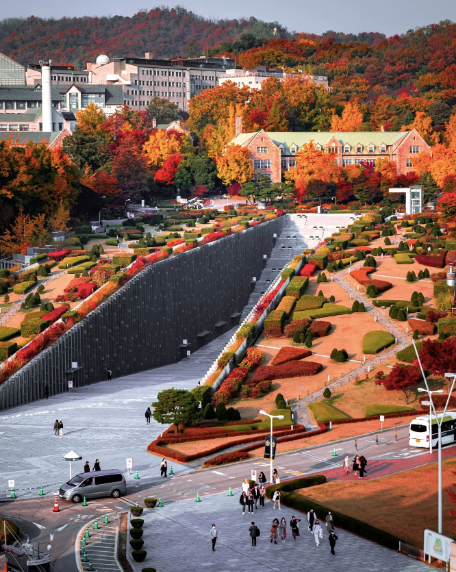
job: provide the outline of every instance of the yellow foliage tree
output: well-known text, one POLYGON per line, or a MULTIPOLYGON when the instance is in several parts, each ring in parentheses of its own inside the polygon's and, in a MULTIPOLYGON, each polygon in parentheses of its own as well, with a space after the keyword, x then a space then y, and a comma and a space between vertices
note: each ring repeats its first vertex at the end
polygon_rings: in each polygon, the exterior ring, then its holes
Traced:
POLYGON ((107 141, 113 136, 105 129, 103 124, 105 123, 106 117, 103 111, 97 105, 92 102, 90 102, 88 106, 84 109, 76 112, 77 125, 81 130, 90 135, 97 137, 104 137, 107 141))
POLYGON ((49 225, 53 231, 64 231, 66 232, 70 230, 70 227, 66 226, 70 218, 70 209, 61 201, 60 205, 57 208, 49 220, 49 225))
POLYGON ((248 148, 233 144, 231 144, 226 147, 224 154, 217 159, 217 164, 218 176, 226 186, 236 182, 241 184, 252 180, 254 173, 252 162, 248 148))
POLYGON ((332 115, 330 132, 350 132, 357 131, 363 122, 363 114, 360 110, 358 104, 355 102, 348 102, 345 107, 342 113, 342 118, 335 114, 332 115))
POLYGON ((228 117, 220 119, 217 126, 210 124, 205 128, 203 137, 206 145, 208 156, 215 160, 222 155, 224 148, 235 138, 235 130, 236 116, 242 116, 242 105, 231 103, 229 109, 228 117))
POLYGON ((148 166, 152 168, 159 168, 169 156, 179 153, 181 150, 183 134, 173 130, 168 131, 161 129, 157 129, 151 133, 149 138, 143 146, 143 150, 148 166))
POLYGON ((45 214, 40 214, 34 217, 24 213, 22 208, 10 228, 3 235, 0 239, 0 249, 7 254, 17 253, 26 254, 27 248, 34 246, 44 246, 50 237, 46 227, 45 214))
POLYGON ((432 122, 432 118, 426 115, 425 112, 418 111, 412 124, 402 127, 400 131, 410 131, 416 129, 421 136, 429 143, 437 143, 438 135, 433 133, 432 122))

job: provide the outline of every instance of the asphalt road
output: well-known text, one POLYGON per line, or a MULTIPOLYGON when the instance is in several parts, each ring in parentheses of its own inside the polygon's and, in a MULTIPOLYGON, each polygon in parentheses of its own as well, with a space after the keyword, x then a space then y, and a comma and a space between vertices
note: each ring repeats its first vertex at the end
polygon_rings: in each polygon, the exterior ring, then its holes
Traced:
MULTIPOLYGON (((103 499, 89 500, 87 508, 60 500, 60 512, 53 513, 54 500, 52 494, 27 500, 5 500, 0 505, 0 515, 14 519, 18 524, 23 534, 37 547, 39 542, 42 550, 51 542, 56 572, 77 572, 74 544, 76 536, 82 527, 97 516, 124 512, 137 502, 141 504, 146 496, 160 497, 165 504, 195 497, 198 491, 203 501, 204 496, 227 491, 230 485, 236 495, 244 478, 250 478, 251 470, 264 471, 268 478, 269 463, 258 458, 241 463, 182 474, 165 479, 156 474, 145 474, 138 480, 129 480, 127 496, 120 499, 103 499)), ((367 478, 375 478, 436 461, 436 452, 431 456, 427 450, 408 447, 408 426, 398 429, 397 441, 393 430, 380 433, 378 445, 374 435, 359 438, 357 452, 353 440, 335 442, 325 445, 277 455, 274 465, 278 470, 282 480, 314 473, 326 472, 329 478, 343 478, 342 461, 347 452, 351 458, 355 453, 362 454, 369 460, 367 478), (337 456, 332 456, 335 448, 337 456)), ((456 445, 444 448, 444 458, 456 455, 456 445)))

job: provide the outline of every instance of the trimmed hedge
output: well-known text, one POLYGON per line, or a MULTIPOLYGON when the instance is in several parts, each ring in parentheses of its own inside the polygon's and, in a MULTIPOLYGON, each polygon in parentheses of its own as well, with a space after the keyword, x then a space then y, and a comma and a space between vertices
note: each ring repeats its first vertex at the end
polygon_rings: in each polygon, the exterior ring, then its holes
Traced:
POLYGON ((320 309, 326 302, 326 298, 323 296, 304 295, 300 297, 296 304, 295 312, 297 312, 316 309, 320 309))
POLYGON ((273 366, 262 366, 258 368, 253 378, 253 381, 258 382, 269 380, 280 379, 304 376, 310 376, 315 375, 323 369, 321 363, 311 362, 292 361, 281 365, 273 366))
POLYGON ((315 264, 316 266, 322 270, 324 270, 326 267, 328 260, 328 258, 326 254, 314 254, 308 258, 308 262, 311 263, 315 264))
POLYGON ((401 300, 380 299, 376 300, 373 300, 373 305, 377 307, 383 307, 383 306, 387 307, 396 306, 399 308, 405 309, 408 308, 409 312, 416 312, 420 311, 423 307, 412 305, 411 301, 401 300))
POLYGON ((350 416, 338 409, 327 403, 323 402, 314 402, 309 404, 309 408, 310 408, 314 416, 317 423, 320 423, 350 418, 350 416))
POLYGON ((416 411, 415 409, 405 406, 397 405, 387 405, 371 404, 365 406, 364 411, 366 417, 383 415, 390 414, 407 412, 416 411))
POLYGON ((338 305, 329 303, 325 303, 321 309, 311 310, 299 312, 294 312, 292 320, 313 319, 346 314, 350 314, 351 312, 350 308, 342 305, 338 305))
POLYGON ((435 331, 435 324, 431 322, 425 320, 413 319, 408 319, 408 323, 413 332, 418 331, 418 335, 433 335, 435 331))
POLYGON ((439 294, 444 293, 453 293, 453 289, 450 285, 449 287, 444 280, 439 280, 432 283, 434 284, 433 289, 433 294, 436 298, 439 294))
POLYGON ((414 258, 418 263, 428 267, 440 268, 444 268, 445 264, 445 255, 418 255, 414 258))
POLYGON ((308 327, 310 323, 310 319, 304 319, 302 320, 295 320, 293 321, 289 324, 285 326, 284 331, 285 334, 287 338, 293 338, 294 335, 298 330, 299 332, 303 331, 308 328, 308 327))
POLYGON ((294 303, 296 302, 296 298, 293 296, 284 296, 277 307, 276 311, 280 311, 284 312, 287 318, 291 313, 293 309, 294 303))
POLYGON ((303 266, 303 267, 300 272, 300 275, 303 276, 311 277, 316 271, 318 267, 315 263, 308 263, 303 266))
POLYGON ((322 337, 327 336, 331 328, 332 323, 325 321, 313 321, 310 326, 310 331, 313 337, 322 337))
POLYGON ((286 296, 293 296, 297 299, 301 297, 305 292, 308 286, 309 282, 309 277, 299 277, 295 276, 290 282, 286 289, 286 296))
MULTIPOLYGON (((412 344, 401 350, 396 354, 396 358, 400 360, 408 363, 412 363, 416 359, 416 355, 415 350, 413 344, 412 344)), ((422 349, 423 345, 423 341, 417 341, 415 343, 418 351, 422 349)))
POLYGON ((22 337, 26 338, 31 337, 45 330, 49 325, 49 321, 40 319, 42 317, 37 317, 34 319, 24 320, 21 325, 21 333, 22 337))
POLYGON ((264 333, 266 337, 280 337, 282 334, 282 330, 286 315, 283 310, 277 309, 269 313, 264 323, 264 333))
POLYGON ((97 262, 93 262, 89 261, 84 263, 80 265, 69 269, 67 273, 70 274, 83 273, 86 269, 87 271, 96 266, 97 266, 97 262))
POLYGON ((19 335, 20 334, 20 330, 21 329, 4 326, 0 326, 0 342, 6 341, 19 335))
POLYGON ((0 361, 4 361, 5 360, 12 355, 17 351, 18 347, 16 342, 0 342, 0 361))
POLYGON ((292 347, 286 346, 288 347, 282 347, 274 358, 271 363, 272 366, 280 365, 291 361, 300 360, 304 358, 308 357, 312 355, 312 351, 305 349, 298 348, 292 347))
POLYGON ((438 332, 439 334, 454 335, 456 334, 456 318, 442 318, 444 319, 439 319, 437 323, 438 332))
POLYGON ((119 254, 113 256, 112 262, 114 265, 118 265, 122 268, 128 266, 133 262, 136 260, 137 256, 136 254, 119 254))
POLYGON ((377 330, 373 330, 375 331, 368 332, 363 336, 362 347, 363 353, 368 354, 375 354, 395 343, 395 337, 390 333, 385 331, 377 330))
POLYGON ((23 294, 29 290, 36 285, 36 282, 30 281, 26 281, 28 282, 22 282, 18 284, 15 284, 12 288, 13 292, 19 295, 23 294))
POLYGON ((404 253, 398 253, 394 255, 394 258, 397 264, 413 264, 413 260, 408 254, 404 253))
POLYGON ((79 265, 85 262, 91 261, 89 260, 91 259, 87 256, 77 256, 73 257, 67 257, 62 260, 58 266, 59 269, 64 269, 68 267, 71 267, 79 265))

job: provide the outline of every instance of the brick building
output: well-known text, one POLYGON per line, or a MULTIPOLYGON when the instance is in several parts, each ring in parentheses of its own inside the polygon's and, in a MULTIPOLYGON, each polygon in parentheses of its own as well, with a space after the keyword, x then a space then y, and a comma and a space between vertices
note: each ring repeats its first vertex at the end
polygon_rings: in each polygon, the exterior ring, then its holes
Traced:
POLYGON ((416 130, 400 132, 268 132, 262 131, 251 133, 242 133, 240 123, 236 122, 236 136, 231 142, 249 148, 255 173, 269 176, 273 182, 281 182, 283 172, 296 165, 296 155, 304 145, 312 140, 316 148, 324 152, 333 154, 335 163, 343 166, 366 162, 375 165, 376 161, 385 157, 396 163, 399 174, 405 174, 414 171, 413 162, 414 156, 423 151, 431 153, 431 149, 425 141, 416 130))

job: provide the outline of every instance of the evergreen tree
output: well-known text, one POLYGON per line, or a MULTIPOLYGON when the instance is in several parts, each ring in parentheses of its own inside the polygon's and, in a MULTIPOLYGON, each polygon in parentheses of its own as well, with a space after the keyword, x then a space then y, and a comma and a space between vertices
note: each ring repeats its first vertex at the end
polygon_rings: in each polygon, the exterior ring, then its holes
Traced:
POLYGON ((359 312, 359 301, 357 300, 356 299, 353 303, 352 308, 352 312, 359 312))
POLYGON ((391 241, 389 237, 387 235, 384 241, 384 244, 389 246, 390 244, 391 246, 391 241))
POLYGON ((312 346, 312 335, 310 331, 308 331, 305 339, 304 343, 306 347, 311 348, 312 346))

